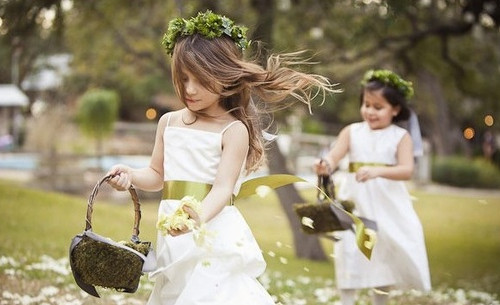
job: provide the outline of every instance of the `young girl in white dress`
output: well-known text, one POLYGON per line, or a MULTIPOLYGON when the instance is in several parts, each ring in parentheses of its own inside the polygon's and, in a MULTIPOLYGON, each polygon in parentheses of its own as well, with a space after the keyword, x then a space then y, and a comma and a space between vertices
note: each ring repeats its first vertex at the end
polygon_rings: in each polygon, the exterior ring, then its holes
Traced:
POLYGON ((149 305, 234 305, 275 304, 273 299, 257 280, 266 267, 261 251, 246 222, 232 201, 233 196, 237 195, 244 175, 257 169, 265 160, 264 143, 258 109, 251 96, 263 103, 281 107, 281 102, 290 95, 309 105, 312 94, 316 90, 326 93, 334 91, 328 80, 322 76, 302 73, 285 66, 283 61, 287 56, 271 56, 265 68, 253 62, 244 60, 242 50, 246 47, 245 28, 235 25, 230 19, 207 11, 189 19, 177 18, 171 21, 163 42, 167 52, 172 55, 172 76, 177 95, 184 105, 183 109, 165 114, 159 120, 154 147, 149 167, 136 169, 123 165, 115 165, 108 173, 116 175, 109 183, 118 190, 127 190, 132 183, 136 188, 148 191, 164 190, 159 209, 159 215, 170 215, 179 207, 181 198, 186 195, 195 197, 202 203, 199 215, 193 208, 184 207, 184 211, 195 221, 196 227, 203 226, 211 239, 210 247, 200 247, 195 243, 192 230, 187 226, 158 234, 156 247, 157 269, 149 276, 155 280, 154 289, 148 301, 149 305))
POLYGON ((361 254, 355 243, 354 234, 350 231, 341 232, 334 248, 336 279, 343 305, 354 305, 356 289, 373 288, 372 299, 374 305, 387 304, 389 288, 430 290, 430 276, 422 226, 414 209, 404 181, 411 178, 414 167, 414 160, 412 139, 409 132, 393 123, 410 119, 410 110, 407 105, 407 101, 413 94, 412 84, 404 80, 390 70, 371 70, 366 73, 363 82, 360 111, 363 121, 349 125, 341 131, 334 145, 323 162, 317 161, 314 168, 318 174, 330 174, 342 158, 348 154, 349 162, 349 174, 338 195, 339 199, 352 200, 355 204, 356 214, 375 221, 378 227, 377 238, 370 261, 361 254))

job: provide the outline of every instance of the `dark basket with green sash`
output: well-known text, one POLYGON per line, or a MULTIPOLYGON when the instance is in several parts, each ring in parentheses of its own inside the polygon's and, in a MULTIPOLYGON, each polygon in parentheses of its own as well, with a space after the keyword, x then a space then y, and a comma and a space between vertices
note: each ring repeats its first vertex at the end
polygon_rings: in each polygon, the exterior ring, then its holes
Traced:
POLYGON ((354 205, 351 201, 339 201, 335 199, 335 191, 333 182, 330 176, 326 175, 318 175, 317 198, 316 202, 294 204, 294 210, 301 223, 301 227, 304 232, 310 234, 321 234, 352 229, 353 220, 346 212, 352 212, 354 205))
POLYGON ((134 205, 135 215, 133 230, 131 240, 126 242, 116 242, 92 231, 92 217, 94 201, 99 189, 102 184, 113 177, 107 175, 96 184, 88 200, 85 230, 72 239, 69 252, 70 264, 74 278, 80 288, 95 297, 100 297, 94 286, 99 286, 105 288, 111 288, 121 292, 133 293, 137 290, 140 279, 144 272, 152 271, 155 267, 156 259, 150 242, 141 242, 139 238, 139 228, 141 216, 140 201, 133 186, 129 190, 134 205))

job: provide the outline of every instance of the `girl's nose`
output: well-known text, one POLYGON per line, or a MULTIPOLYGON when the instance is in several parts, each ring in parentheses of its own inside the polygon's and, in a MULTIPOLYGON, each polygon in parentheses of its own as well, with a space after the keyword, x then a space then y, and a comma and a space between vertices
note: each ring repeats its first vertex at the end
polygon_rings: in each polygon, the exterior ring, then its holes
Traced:
POLYGON ((373 107, 369 107, 366 111, 367 114, 371 115, 375 113, 376 112, 374 108, 373 107))
POLYGON ((192 82, 187 82, 185 87, 186 93, 186 94, 191 95, 195 94, 196 92, 196 88, 192 82))

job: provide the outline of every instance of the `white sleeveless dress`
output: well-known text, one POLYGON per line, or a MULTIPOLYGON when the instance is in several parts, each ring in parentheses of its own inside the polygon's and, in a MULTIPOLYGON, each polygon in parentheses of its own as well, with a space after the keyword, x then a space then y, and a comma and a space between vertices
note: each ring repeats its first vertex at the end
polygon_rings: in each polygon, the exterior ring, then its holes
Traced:
MULTIPOLYGON (((265 270, 266 266, 262 253, 248 225, 236 207, 227 205, 219 214, 206 224, 208 230, 213 236, 211 248, 197 247, 193 239, 193 232, 174 237, 158 233, 156 249, 158 269, 149 275, 155 282, 155 286, 147 304, 152 305, 259 305, 275 304, 272 298, 257 279, 265 270)), ((229 125, 219 133, 180 127, 170 126, 168 122, 164 134, 164 181, 175 180, 192 181, 213 184, 221 157, 222 135, 229 125)), ((169 214, 176 210, 179 204, 179 200, 162 200, 159 207, 159 213, 169 214)), ((234 189, 236 194, 241 184, 241 178, 234 189)))
MULTIPOLYGON (((357 182, 353 173, 349 173, 338 194, 339 199, 352 200, 356 206, 356 214, 376 221, 378 226, 377 242, 373 249, 371 260, 362 255, 355 243, 354 234, 350 231, 339 232, 340 241, 335 243, 334 250, 337 284, 340 289, 354 289, 389 286, 401 289, 416 289, 426 291, 431 288, 427 256, 422 226, 414 209, 404 181, 398 181, 381 178, 371 179, 365 182, 357 182)), ((381 130, 371 130, 366 122, 351 124, 350 132, 349 162, 378 163, 393 165, 397 163, 396 154, 398 145, 406 132, 403 128, 393 125, 381 130)))

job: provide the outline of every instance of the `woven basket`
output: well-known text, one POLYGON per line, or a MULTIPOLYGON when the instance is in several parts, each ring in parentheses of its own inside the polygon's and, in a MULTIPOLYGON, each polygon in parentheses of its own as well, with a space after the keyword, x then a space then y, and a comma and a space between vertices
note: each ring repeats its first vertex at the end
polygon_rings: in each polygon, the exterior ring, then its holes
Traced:
MULTIPOLYGON (((94 201, 99 189, 102 184, 112 178, 112 176, 106 176, 96 184, 88 200, 85 229, 82 233, 75 236, 72 241, 70 247, 70 265, 76 282, 81 289, 98 298, 99 296, 94 286, 114 289, 118 291, 131 293, 136 291, 146 263, 148 265, 155 260, 150 242, 141 242, 139 238, 139 226, 141 217, 140 202, 135 190, 132 186, 129 190, 134 205, 135 215, 131 241, 118 243, 108 238, 99 235, 92 231, 92 217, 94 201)), ((152 269, 150 265, 148 269, 152 269)))
POLYGON ((348 207, 349 202, 340 202, 335 200, 334 185, 329 176, 318 176, 318 183, 317 202, 302 203, 294 204, 294 210, 299 218, 303 232, 310 234, 320 234, 351 229, 353 223, 352 219, 343 211, 352 211, 352 206, 348 207), (307 224, 303 221, 303 217, 312 220, 312 224, 307 224))

